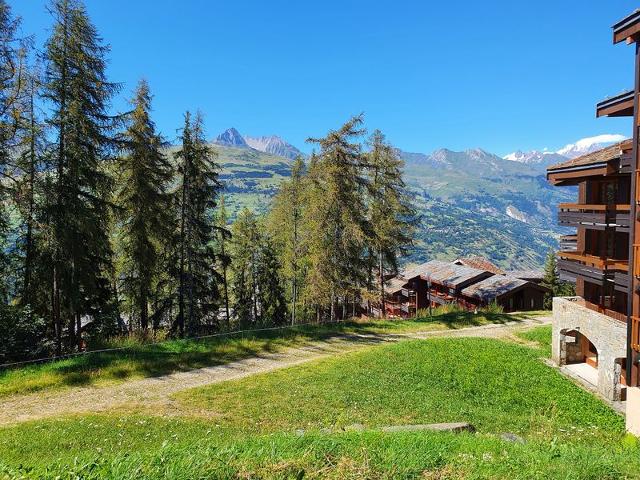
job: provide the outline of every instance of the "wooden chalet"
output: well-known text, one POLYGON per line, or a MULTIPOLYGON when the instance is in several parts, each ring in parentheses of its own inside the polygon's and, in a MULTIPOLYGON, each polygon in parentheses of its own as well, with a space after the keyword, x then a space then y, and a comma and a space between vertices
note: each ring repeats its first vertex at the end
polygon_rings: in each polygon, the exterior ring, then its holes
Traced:
POLYGON ((599 102, 596 106, 596 117, 631 117, 632 139, 548 168, 546 177, 553 185, 578 187, 576 202, 559 204, 558 224, 575 229, 575 233, 561 238, 558 265, 560 276, 576 282, 576 298, 554 298, 552 354, 554 361, 570 373, 579 368, 579 378, 588 378, 601 394, 611 400, 626 400, 628 430, 640 436, 640 375, 638 365, 640 354, 640 206, 640 152, 639 147, 640 107, 640 9, 613 25, 613 43, 625 42, 635 47, 634 89, 599 102))
MULTIPOLYGON (((400 275, 389 280, 386 285, 385 316, 392 318, 404 318, 413 317, 419 309, 455 304, 469 310, 474 310, 496 301, 507 311, 541 309, 546 290, 534 283, 491 271, 463 265, 460 259, 453 262, 435 260, 427 262, 404 272, 400 275)), ((377 316, 382 315, 381 307, 377 304, 372 312, 377 316)), ((475 265, 487 265, 478 261, 475 265)), ((494 266, 493 270, 503 271, 494 266)))
POLYGON ((521 279, 508 275, 495 275, 469 286, 462 290, 461 295, 467 304, 474 304, 479 307, 486 306, 494 302, 501 306, 505 312, 523 311, 532 310, 539 310, 543 308, 544 296, 549 290, 533 282, 521 279))

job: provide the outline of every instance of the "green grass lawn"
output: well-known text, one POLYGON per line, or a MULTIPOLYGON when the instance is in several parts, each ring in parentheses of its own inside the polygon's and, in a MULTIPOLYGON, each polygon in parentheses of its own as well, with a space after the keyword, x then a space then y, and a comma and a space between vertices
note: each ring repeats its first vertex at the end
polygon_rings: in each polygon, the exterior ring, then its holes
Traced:
MULTIPOLYGON (((33 422, 0 429, 0 477, 55 478, 404 478, 605 479, 638 478, 640 471, 640 448, 636 441, 624 436, 623 419, 602 402, 581 389, 539 360, 546 354, 544 345, 529 347, 497 340, 468 338, 451 339, 440 338, 372 347, 282 370, 183 392, 175 397, 182 416, 169 418, 122 412, 33 422), (465 420, 475 425, 478 433, 450 434, 426 432, 381 433, 380 426, 465 420), (501 435, 507 431, 521 436, 523 443, 504 440, 501 435), (351 431, 357 423, 364 431, 351 431)), ((529 341, 546 341, 548 326, 522 335, 529 341)))
MULTIPOLYGON (((275 352, 287 347, 297 346, 345 333, 374 333, 420 331, 463 328, 469 326, 523 319, 525 314, 513 315, 490 313, 453 312, 420 319, 406 320, 384 320, 342 323, 329 325, 305 326, 248 335, 212 338, 203 340, 176 340, 154 345, 135 345, 124 351, 91 354, 18 369, 0 370, 0 398, 7 395, 57 389, 81 385, 102 385, 124 381, 128 379, 162 375, 178 371, 222 364, 267 352, 275 352)), ((540 316, 541 312, 528 312, 526 316, 540 316)))

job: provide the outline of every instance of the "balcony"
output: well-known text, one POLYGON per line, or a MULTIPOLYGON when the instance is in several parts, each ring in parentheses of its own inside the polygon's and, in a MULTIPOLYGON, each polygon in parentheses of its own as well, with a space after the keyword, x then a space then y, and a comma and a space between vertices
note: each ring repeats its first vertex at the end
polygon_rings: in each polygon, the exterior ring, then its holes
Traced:
POLYGON ((564 252, 577 252, 577 235, 564 235, 560 237, 560 250, 564 252))
POLYGON ((558 254, 559 259, 557 264, 559 273, 561 279, 567 281, 574 281, 579 277, 591 282, 600 284, 606 281, 613 283, 616 290, 627 293, 629 284, 629 266, 627 260, 617 259, 606 259, 581 252, 560 251, 558 254))
POLYGON ((621 231, 628 231, 630 222, 630 205, 626 204, 607 205, 596 204, 562 203, 559 205, 558 220, 559 225, 571 227, 583 227, 602 230, 607 227, 613 227, 621 231))

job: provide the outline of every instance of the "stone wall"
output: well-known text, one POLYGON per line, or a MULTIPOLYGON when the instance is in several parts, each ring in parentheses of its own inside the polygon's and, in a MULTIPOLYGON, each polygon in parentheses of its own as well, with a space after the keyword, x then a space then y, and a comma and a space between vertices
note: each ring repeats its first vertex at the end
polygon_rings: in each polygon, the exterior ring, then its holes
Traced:
POLYGON ((584 336, 596 347, 598 354, 598 391, 606 398, 610 400, 621 400, 621 388, 620 383, 621 369, 620 364, 615 360, 626 357, 626 324, 603 314, 591 310, 580 304, 580 297, 555 297, 553 304, 552 360, 560 366, 578 360, 580 354, 576 351, 580 344, 580 336, 584 336), (566 334, 574 330, 579 333, 577 341, 566 334))

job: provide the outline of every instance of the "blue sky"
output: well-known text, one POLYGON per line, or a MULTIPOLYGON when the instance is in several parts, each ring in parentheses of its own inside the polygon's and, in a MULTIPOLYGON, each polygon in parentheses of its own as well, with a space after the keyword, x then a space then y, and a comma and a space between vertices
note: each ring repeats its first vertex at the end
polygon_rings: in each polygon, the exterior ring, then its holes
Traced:
MULTIPOLYGON (((638 7, 636 2, 624 0, 451 1, 376 1, 334 0, 312 1, 254 0, 86 0, 87 9, 102 36, 111 46, 109 73, 112 80, 123 83, 124 91, 113 107, 121 110, 140 76, 148 79, 155 96, 154 115, 158 128, 173 141, 185 110, 201 109, 205 114, 208 133, 212 136, 232 125, 245 135, 277 134, 308 152, 303 140, 336 128, 351 115, 364 111, 368 128, 380 128, 394 144, 407 151, 429 152, 442 146, 456 150, 479 147, 502 155, 516 149, 557 148, 583 137, 604 133, 631 134, 631 122, 623 119, 594 119, 595 102, 633 87, 633 50, 624 44, 612 45, 611 25, 638 7)), ((47 0, 9 0, 15 13, 23 17, 23 29, 41 43, 49 36, 51 20, 46 10, 47 0)))

